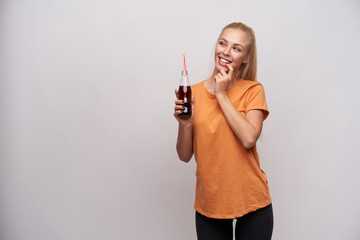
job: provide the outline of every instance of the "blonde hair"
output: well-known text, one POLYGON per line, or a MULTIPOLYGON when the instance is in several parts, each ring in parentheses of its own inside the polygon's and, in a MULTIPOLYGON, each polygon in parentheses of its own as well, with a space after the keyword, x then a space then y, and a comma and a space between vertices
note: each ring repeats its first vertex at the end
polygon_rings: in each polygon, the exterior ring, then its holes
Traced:
POLYGON ((236 73, 236 77, 239 78, 249 80, 256 81, 257 69, 257 54, 255 36, 253 29, 244 24, 240 22, 234 22, 225 26, 222 30, 220 36, 224 31, 225 30, 229 28, 241 30, 242 31, 248 35, 247 51, 247 55, 251 55, 247 63, 241 65, 239 69, 236 73))

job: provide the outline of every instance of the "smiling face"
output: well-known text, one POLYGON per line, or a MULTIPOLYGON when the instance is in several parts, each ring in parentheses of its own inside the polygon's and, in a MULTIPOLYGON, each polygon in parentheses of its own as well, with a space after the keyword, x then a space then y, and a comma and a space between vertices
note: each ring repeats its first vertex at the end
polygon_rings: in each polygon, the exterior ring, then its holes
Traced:
POLYGON ((237 71, 243 63, 248 63, 250 56, 248 53, 248 37, 246 33, 240 30, 232 28, 226 28, 222 33, 219 38, 216 46, 215 55, 215 71, 220 72, 223 68, 227 73, 229 69, 227 65, 231 65, 234 69, 234 71, 237 71))

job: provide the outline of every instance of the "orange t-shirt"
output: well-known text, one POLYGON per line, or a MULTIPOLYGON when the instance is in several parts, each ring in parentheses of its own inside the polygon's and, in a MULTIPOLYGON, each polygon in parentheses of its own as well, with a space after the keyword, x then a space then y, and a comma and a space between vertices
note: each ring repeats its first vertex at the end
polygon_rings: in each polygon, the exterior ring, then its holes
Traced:
MULTIPOLYGON (((196 175, 197 179, 196 185, 195 210, 208 217, 213 218, 227 219, 240 217, 250 212, 269 205, 271 202, 266 174, 261 170, 257 151, 255 146, 249 150, 245 149, 228 124, 224 116, 215 96, 207 91, 204 85, 204 81, 192 86, 192 92, 195 97, 194 122, 193 133, 193 146, 195 158, 197 165, 196 175)), ((264 111, 265 119, 269 113, 267 106, 263 86, 257 81, 240 80, 232 88, 227 91, 227 95, 238 111, 244 116, 249 110, 259 109, 264 111)))

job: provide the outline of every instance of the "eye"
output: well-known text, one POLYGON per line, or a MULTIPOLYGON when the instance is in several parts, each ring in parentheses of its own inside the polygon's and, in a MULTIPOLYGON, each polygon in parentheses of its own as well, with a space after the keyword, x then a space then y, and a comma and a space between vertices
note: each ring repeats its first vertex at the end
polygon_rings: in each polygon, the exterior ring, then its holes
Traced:
POLYGON ((221 42, 220 40, 219 45, 224 46, 225 46, 225 44, 222 40, 221 42))
POLYGON ((237 47, 232 48, 237 52, 241 52, 241 49, 237 47))

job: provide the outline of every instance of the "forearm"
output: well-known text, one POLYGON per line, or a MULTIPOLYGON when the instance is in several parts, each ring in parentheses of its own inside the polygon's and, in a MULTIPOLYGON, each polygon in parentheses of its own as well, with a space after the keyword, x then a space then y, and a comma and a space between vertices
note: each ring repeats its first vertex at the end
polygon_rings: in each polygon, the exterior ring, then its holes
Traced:
POLYGON ((260 134, 262 126, 262 122, 256 121, 255 124, 251 122, 238 111, 232 103, 226 94, 220 94, 216 96, 219 104, 226 119, 230 127, 239 140, 240 140, 244 147, 248 149, 254 146, 260 134))
POLYGON ((185 127, 180 124, 179 123, 178 137, 176 147, 178 155, 180 159, 181 160, 185 162, 189 162, 192 157, 193 153, 192 133, 192 126, 185 126, 185 127))

